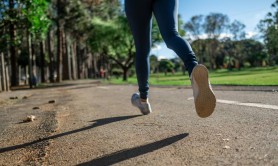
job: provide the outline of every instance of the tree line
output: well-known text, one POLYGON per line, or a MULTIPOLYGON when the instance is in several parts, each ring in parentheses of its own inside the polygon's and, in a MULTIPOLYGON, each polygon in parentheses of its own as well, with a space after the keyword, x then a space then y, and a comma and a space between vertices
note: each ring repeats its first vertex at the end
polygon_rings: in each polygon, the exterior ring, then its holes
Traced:
MULTIPOLYGON (((212 13, 206 16, 199 15, 192 17, 190 21, 185 24, 185 29, 187 29, 189 33, 189 40, 191 40, 193 49, 198 57, 199 61, 206 64, 212 69, 226 68, 230 69, 235 68, 241 69, 240 68, 247 65, 253 67, 264 66, 269 65, 273 65, 277 64, 277 52, 274 53, 275 59, 271 57, 269 50, 265 45, 266 38, 263 39, 265 42, 260 41, 260 36, 255 36, 251 38, 246 38, 245 25, 239 21, 235 20, 231 22, 228 16, 220 13, 212 13)), ((263 28, 260 29, 263 35, 263 28)))
MULTIPOLYGON (((114 75, 121 75, 123 80, 127 80, 134 66, 135 46, 122 6, 118 0, 1 0, 0 6, 0 91, 8 89, 9 86, 17 86, 23 84, 28 85, 32 88, 39 82, 61 82, 64 80, 69 80, 104 77, 108 78, 114 75)), ((192 17, 190 21, 185 24, 179 16, 179 30, 181 35, 188 37, 197 56, 200 62, 205 64, 212 69, 226 67, 224 68, 242 67, 246 61, 252 66, 273 65, 277 64, 277 19, 277 11, 278 1, 276 0, 271 7, 277 10, 267 15, 265 19, 260 21, 258 25, 262 35, 263 43, 253 39, 246 39, 244 31, 244 25, 238 21, 234 21, 230 23, 228 16, 220 13, 212 13, 206 16, 199 15, 192 17), (225 36, 222 34, 231 34, 225 36)), ((153 23, 152 39, 154 44, 160 43, 162 39, 155 19, 153 23)), ((160 62, 154 57, 150 59, 155 62, 156 67, 160 62)), ((164 64, 160 64, 163 69, 164 64)), ((153 70, 156 68, 152 65, 153 70)))

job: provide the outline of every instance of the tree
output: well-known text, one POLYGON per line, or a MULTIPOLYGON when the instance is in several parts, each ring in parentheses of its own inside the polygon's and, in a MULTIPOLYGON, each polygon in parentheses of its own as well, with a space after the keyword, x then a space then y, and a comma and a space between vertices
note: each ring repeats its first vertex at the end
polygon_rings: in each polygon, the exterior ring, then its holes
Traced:
POLYGON ((203 27, 204 25, 204 30, 208 35, 209 39, 210 38, 218 39, 220 36, 224 31, 227 27, 229 22, 229 20, 228 16, 220 13, 211 13, 205 17, 205 21, 203 27))
POLYGON ((229 69, 227 70, 232 70, 232 68, 234 68, 233 60, 234 60, 233 56, 235 53, 235 47, 234 43, 236 43, 228 37, 221 39, 221 46, 220 46, 224 55, 225 55, 224 62, 225 63, 227 68, 229 69))
POLYGON ((215 61, 216 55, 216 51, 218 48, 219 44, 218 40, 221 34, 225 31, 228 26, 229 20, 228 16, 220 13, 211 13, 205 17, 204 28, 205 33, 207 33, 209 39, 207 41, 207 54, 209 58, 210 68, 213 69, 216 67, 215 61))
POLYGON ((203 32, 203 22, 204 16, 202 15, 197 15, 192 17, 191 17, 190 21, 189 21, 184 25, 184 29, 192 36, 194 40, 198 40, 200 37, 200 36, 203 32))
POLYGON ((33 38, 33 40, 41 41, 41 36, 48 27, 48 20, 46 16, 46 10, 48 7, 48 2, 41 0, 27 0, 23 1, 19 0, 2 0, 1 3, 0 17, 1 19, 1 29, 5 30, 4 34, 5 33, 10 35, 3 35, 3 39, 10 45, 3 50, 6 50, 10 56, 11 72, 12 76, 11 77, 11 85, 15 86, 19 85, 19 67, 18 62, 21 57, 18 56, 24 54, 17 54, 26 51, 26 42, 28 45, 28 38, 33 38))
POLYGON ((278 33, 278 0, 276 0, 271 6, 274 10, 274 12, 269 12, 266 17, 265 19, 261 20, 259 24, 258 23, 258 28, 259 28, 263 35, 262 36, 264 40, 269 56, 269 64, 272 65, 278 64, 278 37, 277 39, 278 33))
POLYGON ((159 71, 163 71, 165 74, 166 76, 167 74, 167 72, 173 72, 175 66, 174 63, 169 60, 165 59, 164 59, 160 61, 159 64, 159 71))
POLYGON ((199 62, 202 64, 207 61, 206 54, 206 50, 207 44, 206 40, 202 39, 196 39, 198 40, 194 40, 191 44, 192 48, 194 51, 197 57, 199 62))
POLYGON ((25 18, 26 18, 27 39, 29 54, 29 80, 30 88, 32 88, 34 81, 33 81, 36 74, 34 69, 33 68, 32 60, 34 64, 34 49, 32 52, 32 44, 31 40, 34 41, 39 41, 40 45, 40 50, 41 58, 40 56, 41 64, 41 73, 42 81, 45 81, 45 71, 44 73, 45 61, 46 58, 45 53, 45 45, 43 40, 45 40, 49 25, 50 25, 50 21, 48 17, 47 16, 48 4, 46 1, 40 0, 26 0, 25 3, 25 8, 22 10, 25 18))
POLYGON ((240 44, 243 46, 241 51, 244 55, 244 58, 250 63, 251 67, 258 67, 263 65, 263 61, 266 60, 267 56, 268 55, 264 52, 264 48, 263 44, 258 41, 256 41, 252 39, 248 39, 240 41, 240 44))
POLYGON ((18 79, 19 81, 18 74, 18 63, 17 65, 18 57, 16 45, 16 28, 17 14, 17 10, 15 9, 16 3, 14 0, 9 0, 9 13, 8 11, 9 19, 9 29, 10 45, 10 49, 11 73, 11 86, 15 86, 19 85, 18 79))
POLYGON ((158 59, 155 55, 151 55, 150 58, 150 69, 151 73, 159 72, 157 71, 158 63, 158 59))
POLYGON ((200 36, 202 35, 204 29, 203 28, 204 20, 204 16, 202 15, 198 15, 191 17, 190 21, 189 21, 184 25, 184 29, 188 32, 189 36, 193 38, 193 41, 192 46, 195 53, 198 58, 200 63, 203 63, 204 57, 203 58, 204 52, 204 46, 202 40, 200 40, 200 36))
POLYGON ((130 30, 128 24, 126 17, 122 16, 119 16, 115 23, 116 27, 114 34, 115 32, 115 34, 112 41, 110 41, 111 46, 110 49, 109 58, 117 64, 119 65, 119 66, 123 71, 123 81, 127 81, 128 77, 128 72, 134 63, 135 51, 135 44, 130 30))
POLYGON ((234 21, 229 25, 229 29, 233 36, 233 39, 236 40, 244 39, 246 34, 244 31, 245 25, 239 21, 237 20, 234 21))

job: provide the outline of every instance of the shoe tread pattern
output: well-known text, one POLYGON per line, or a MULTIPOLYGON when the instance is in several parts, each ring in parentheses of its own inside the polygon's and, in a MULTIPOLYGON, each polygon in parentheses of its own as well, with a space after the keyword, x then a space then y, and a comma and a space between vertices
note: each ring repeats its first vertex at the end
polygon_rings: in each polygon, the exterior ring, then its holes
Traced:
POLYGON ((197 65, 193 70, 192 72, 194 80, 195 83, 197 84, 199 92, 195 99, 195 105, 196 111, 198 115, 199 116, 203 118, 210 116, 213 112, 216 106, 216 98, 209 84, 208 72, 207 68, 203 65, 197 65))

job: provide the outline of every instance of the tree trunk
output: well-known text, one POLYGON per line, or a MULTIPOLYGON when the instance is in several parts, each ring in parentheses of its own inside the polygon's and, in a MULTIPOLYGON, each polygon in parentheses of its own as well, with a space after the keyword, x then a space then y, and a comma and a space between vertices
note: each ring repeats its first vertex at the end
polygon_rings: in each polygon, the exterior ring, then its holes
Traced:
POLYGON ((59 18, 61 14, 61 0, 57 0, 57 13, 58 19, 56 20, 57 28, 57 34, 56 32, 57 38, 57 82, 62 82, 63 65, 63 45, 62 47, 63 41, 62 37, 63 31, 63 29, 61 21, 59 18))
POLYGON ((28 72, 28 67, 30 65, 28 65, 24 67, 26 68, 24 70, 25 74, 25 83, 23 84, 28 85, 29 84, 29 80, 27 78, 28 74, 29 70, 28 72))
POLYGON ((77 64, 77 71, 78 79, 81 79, 81 58, 80 53, 79 44, 78 42, 76 46, 76 50, 77 64))
POLYGON ((33 68, 32 63, 32 50, 31 37, 28 30, 27 31, 27 37, 28 53, 29 57, 28 60, 28 64, 29 80, 29 84, 30 88, 33 88, 32 75, 33 68))
POLYGON ((62 37, 62 44, 63 50, 62 48, 63 52, 63 80, 71 80, 70 69, 70 61, 69 59, 70 57, 68 53, 67 44, 67 39, 66 34, 63 30, 62 37))
POLYGON ((72 74, 71 69, 72 71, 71 59, 70 46, 67 36, 65 36, 65 45, 67 57, 68 71, 69 80, 72 80, 72 74))
POLYGON ((32 81, 32 85, 36 86, 37 84, 37 69, 36 60, 35 45, 34 43, 31 43, 32 60, 32 72, 31 70, 32 74, 31 77, 32 81))
POLYGON ((99 54, 95 53, 93 55, 93 66, 94 78, 96 79, 98 75, 99 71, 98 72, 97 61, 97 55, 99 54))
POLYGON ((50 70, 50 76, 49 74, 50 78, 50 82, 53 82, 51 83, 55 82, 54 77, 54 70, 55 72, 54 67, 54 60, 53 47, 52 43, 55 42, 51 40, 53 40, 51 30, 49 30, 48 33, 48 51, 50 62, 49 66, 50 70))
POLYGON ((6 77, 6 91, 10 91, 10 78, 9 80, 10 76, 9 78, 9 72, 8 65, 5 66, 6 75, 5 73, 6 77))
POLYGON ((40 47, 41 51, 40 50, 41 58, 41 67, 40 65, 41 69, 41 82, 44 83, 46 82, 45 75, 45 42, 43 39, 40 43, 40 47))
MULTIPOLYGON (((3 81, 2 75, 2 71, 0 74, 0 92, 4 91, 2 88, 2 79, 3 81)), ((0 72, 2 69, 2 65, 1 60, 2 52, 0 55, 0 72)))
POLYGON ((0 55, 1 65, 1 69, 2 81, 0 78, 1 85, 2 83, 1 88, 4 92, 5 91, 7 90, 6 85, 6 77, 5 66, 4 55, 2 52, 0 55))
POLYGON ((92 54, 89 48, 88 50, 88 54, 87 52, 88 58, 87 62, 88 66, 88 70, 87 68, 88 72, 87 71, 88 75, 88 78, 93 78, 93 69, 92 65, 93 67, 92 62, 93 62, 92 59, 92 54))
POLYGON ((71 46, 72 58, 71 57, 72 69, 72 77, 75 81, 77 78, 77 70, 76 65, 77 67, 76 62, 77 64, 76 55, 76 42, 74 41, 71 46))
POLYGON ((57 23, 57 82, 62 82, 62 68, 63 66, 62 62, 64 61, 62 61, 63 57, 62 59, 63 54, 62 47, 62 33, 60 25, 60 23, 57 23))
POLYGON ((129 68, 125 67, 121 69, 123 69, 123 81, 127 81, 128 79, 128 72, 129 68))
MULTIPOLYGON (((17 86, 19 84, 18 71, 17 57, 17 53, 15 44, 16 32, 15 26, 13 22, 10 22, 10 28, 9 26, 10 34, 10 39, 11 43, 10 47, 11 61, 11 71, 12 69, 11 78, 11 85, 13 86, 17 86)), ((9 8, 11 12, 10 18, 15 19, 16 15, 15 17, 14 4, 14 0, 9 0, 9 8)))
POLYGON ((82 59, 81 57, 82 67, 82 77, 83 79, 87 79, 88 78, 87 75, 87 71, 86 73, 87 69, 87 52, 86 47, 85 47, 82 52, 82 57, 81 55, 82 59))

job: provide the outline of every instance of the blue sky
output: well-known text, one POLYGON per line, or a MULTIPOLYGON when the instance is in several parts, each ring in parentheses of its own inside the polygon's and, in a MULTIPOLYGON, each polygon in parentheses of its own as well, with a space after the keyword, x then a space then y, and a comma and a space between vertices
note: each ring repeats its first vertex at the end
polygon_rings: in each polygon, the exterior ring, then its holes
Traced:
MULTIPOLYGON (((240 21, 246 25, 245 31, 250 34, 257 34, 256 26, 260 20, 264 18, 266 14, 272 10, 270 6, 276 0, 179 0, 179 12, 181 15, 184 22, 187 22, 192 16, 197 15, 207 15, 212 12, 222 13, 228 15, 231 21, 235 20, 235 19, 240 21)), ((161 57, 170 58, 175 56, 175 53, 168 49, 164 44, 160 44, 158 49, 153 49, 151 54, 155 54, 161 57)))

